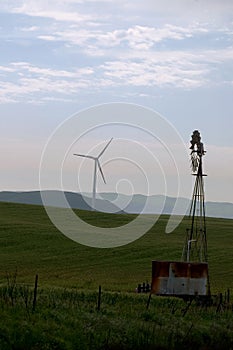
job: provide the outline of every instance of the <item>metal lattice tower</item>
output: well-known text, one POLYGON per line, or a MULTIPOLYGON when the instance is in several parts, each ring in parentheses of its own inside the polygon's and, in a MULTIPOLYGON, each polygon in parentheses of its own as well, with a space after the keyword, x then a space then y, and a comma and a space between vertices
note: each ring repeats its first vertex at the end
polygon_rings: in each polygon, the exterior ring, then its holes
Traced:
POLYGON ((191 141, 191 160, 193 173, 196 177, 193 193, 189 216, 189 227, 186 231, 186 238, 183 251, 182 258, 183 261, 200 262, 208 262, 207 249, 206 224, 205 215, 205 207, 204 184, 203 177, 204 177, 202 165, 202 158, 205 153, 204 148, 199 131, 195 130, 193 133, 191 141))

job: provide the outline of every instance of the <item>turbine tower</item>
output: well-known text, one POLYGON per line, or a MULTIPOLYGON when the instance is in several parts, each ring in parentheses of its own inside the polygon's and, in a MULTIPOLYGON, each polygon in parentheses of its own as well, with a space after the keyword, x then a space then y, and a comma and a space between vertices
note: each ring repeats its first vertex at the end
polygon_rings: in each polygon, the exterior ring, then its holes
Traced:
POLYGON ((104 176, 103 171, 100 164, 99 159, 103 154, 106 150, 109 145, 113 139, 112 137, 110 140, 99 154, 99 155, 95 157, 93 156, 81 154, 73 154, 76 156, 87 158, 94 160, 94 168, 93 183, 92 202, 92 210, 95 210, 96 192, 97 176, 97 169, 99 168, 102 178, 105 184, 106 184, 106 181, 104 176))

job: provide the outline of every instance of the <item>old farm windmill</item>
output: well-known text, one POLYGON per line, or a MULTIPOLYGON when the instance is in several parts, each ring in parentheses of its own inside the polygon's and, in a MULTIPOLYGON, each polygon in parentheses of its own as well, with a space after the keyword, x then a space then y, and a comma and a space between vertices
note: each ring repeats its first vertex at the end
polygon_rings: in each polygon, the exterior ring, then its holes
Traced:
POLYGON ((152 285, 151 292, 160 295, 166 295, 186 297, 193 297, 198 296, 205 297, 210 295, 209 275, 208 271, 207 252, 206 224, 205 217, 205 208, 203 175, 202 158, 205 153, 199 130, 194 130, 191 141, 191 160, 193 173, 196 177, 194 187, 189 218, 189 226, 186 232, 186 237, 182 257, 182 261, 152 261, 152 285))
POLYGON ((183 251, 182 259, 188 262, 190 261, 207 262, 207 244, 206 231, 205 208, 204 187, 203 176, 207 176, 203 174, 202 158, 205 153, 204 148, 199 131, 195 130, 193 133, 191 140, 191 162, 192 170, 196 178, 193 193, 189 216, 190 220, 190 226, 187 230, 186 239, 183 251))

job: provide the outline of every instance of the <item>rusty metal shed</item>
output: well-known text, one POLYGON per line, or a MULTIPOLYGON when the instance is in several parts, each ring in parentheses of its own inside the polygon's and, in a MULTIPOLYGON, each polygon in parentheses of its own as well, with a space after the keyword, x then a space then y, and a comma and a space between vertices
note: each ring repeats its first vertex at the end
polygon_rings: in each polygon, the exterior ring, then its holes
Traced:
POLYGON ((204 296, 208 294, 208 264, 204 262, 188 262, 166 261, 152 261, 152 281, 151 292, 158 295, 175 295, 180 296, 184 295, 195 296, 204 296))

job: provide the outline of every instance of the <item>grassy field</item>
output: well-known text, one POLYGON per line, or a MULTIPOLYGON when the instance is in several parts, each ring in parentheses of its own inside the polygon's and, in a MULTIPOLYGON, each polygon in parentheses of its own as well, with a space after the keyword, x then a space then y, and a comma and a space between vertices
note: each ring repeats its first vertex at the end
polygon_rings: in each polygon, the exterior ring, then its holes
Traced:
MULTIPOLYGON (((36 206, 0 203, 0 242, 1 246, 0 265, 0 350, 108 350, 129 349, 166 350, 200 349, 210 350, 233 349, 233 304, 224 304, 219 310, 218 302, 207 308, 194 303, 188 308, 183 299, 152 297, 149 309, 146 308, 148 295, 133 293, 138 283, 151 280, 151 260, 180 260, 187 223, 187 217, 172 234, 164 234, 168 216, 163 216, 149 232, 137 241, 122 247, 111 249, 99 249, 83 246, 70 240, 60 233, 51 223, 42 207, 36 206), (33 284, 36 273, 40 276, 36 307, 33 311, 33 284), (98 285, 102 285, 101 309, 97 310, 98 285)), ((233 289, 232 220, 207 219, 208 230, 209 262, 212 293, 224 292, 228 288, 233 289)), ((113 215, 89 212, 78 212, 80 216, 87 222, 105 227, 122 225, 133 219, 133 215, 113 215)))
MULTIPOLYGON (((7 203, 0 203, 0 242, 1 246, 0 263, 0 282, 5 283, 7 274, 14 274, 17 269, 17 282, 33 284, 35 274, 39 274, 39 285, 44 287, 48 286, 95 290, 100 284, 105 291, 119 291, 130 292, 134 291, 138 283, 151 281, 151 260, 180 260, 187 225, 186 218, 172 234, 164 234, 168 216, 162 216, 152 229, 141 238, 134 242, 125 246, 111 249, 99 249, 87 247, 73 242, 60 233, 53 225, 42 207, 7 203)), ((210 276, 211 288, 213 294, 230 288, 233 292, 233 256, 232 252, 233 234, 233 220, 207 218, 208 245, 210 276)), ((135 216, 98 213, 79 211, 78 215, 88 222, 106 227, 121 225, 130 221, 135 216)))

